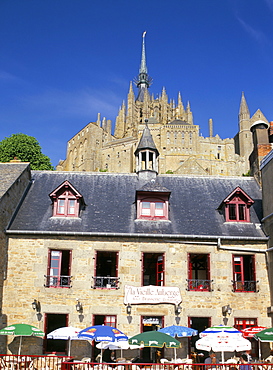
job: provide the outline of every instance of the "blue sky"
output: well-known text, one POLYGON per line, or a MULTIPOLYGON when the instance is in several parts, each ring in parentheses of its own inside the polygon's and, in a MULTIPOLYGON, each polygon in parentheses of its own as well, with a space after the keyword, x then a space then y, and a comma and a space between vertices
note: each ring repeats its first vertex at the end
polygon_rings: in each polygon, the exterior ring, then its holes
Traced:
POLYGON ((218 133, 221 138, 232 137, 236 134, 238 126, 238 113, 241 95, 244 90, 251 114, 260 108, 268 120, 273 120, 273 0, 83 0, 0 0, 0 140, 12 134, 21 132, 36 137, 41 144, 43 153, 50 157, 53 165, 57 165, 59 159, 65 159, 67 141, 89 122, 96 121, 98 111, 108 119, 115 120, 119 107, 127 96, 130 82, 137 76, 140 64, 142 33, 146 30, 146 50, 148 71, 154 82, 149 91, 156 96, 164 86, 170 99, 176 99, 180 90, 185 105, 190 101, 195 123, 199 125, 203 136, 208 136, 208 120, 212 117, 214 124, 214 134, 218 133))

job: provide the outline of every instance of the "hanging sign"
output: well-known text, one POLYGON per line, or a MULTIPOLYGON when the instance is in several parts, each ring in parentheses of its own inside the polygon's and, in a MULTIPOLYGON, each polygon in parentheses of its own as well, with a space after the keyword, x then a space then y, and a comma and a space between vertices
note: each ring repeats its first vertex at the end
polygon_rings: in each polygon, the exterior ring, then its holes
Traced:
POLYGON ((125 285, 124 304, 153 304, 168 303, 172 304, 177 305, 182 301, 179 288, 177 287, 170 287, 154 286, 152 285, 140 287, 125 285))

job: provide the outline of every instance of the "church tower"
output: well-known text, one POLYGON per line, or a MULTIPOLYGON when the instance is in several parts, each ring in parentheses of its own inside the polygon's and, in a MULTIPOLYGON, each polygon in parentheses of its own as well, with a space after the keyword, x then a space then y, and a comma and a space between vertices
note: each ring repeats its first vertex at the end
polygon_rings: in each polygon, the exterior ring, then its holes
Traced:
POLYGON ((253 146, 252 137, 250 130, 251 125, 249 108, 248 107, 244 93, 243 91, 242 93, 238 119, 239 117, 239 122, 238 143, 237 154, 244 157, 248 158, 252 151, 253 146))

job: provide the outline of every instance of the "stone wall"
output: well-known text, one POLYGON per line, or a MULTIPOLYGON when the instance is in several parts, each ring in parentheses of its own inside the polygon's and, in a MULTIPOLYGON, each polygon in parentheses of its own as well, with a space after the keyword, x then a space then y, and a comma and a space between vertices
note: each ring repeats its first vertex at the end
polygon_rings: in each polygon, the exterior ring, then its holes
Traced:
MULTIPOLYGON (((186 243, 182 241, 176 243, 154 239, 133 239, 73 237, 30 237, 11 236, 9 241, 8 276, 4 283, 3 313, 7 318, 7 324, 19 322, 30 323, 44 330, 44 313, 61 313, 70 315, 68 325, 83 328, 91 325, 93 315, 117 315, 117 327, 130 336, 139 333, 141 329, 141 316, 164 316, 164 326, 175 324, 188 326, 188 317, 192 316, 203 317, 211 317, 212 325, 223 323, 222 306, 229 304, 233 309, 227 323, 233 326, 235 318, 258 318, 258 325, 271 326, 271 321, 267 314, 267 309, 270 305, 270 300, 265 250, 267 247, 266 243, 240 243, 236 242, 224 244, 233 250, 218 249, 217 242, 199 242, 186 243), (174 306, 170 304, 153 304, 132 305, 132 312, 130 318, 126 313, 126 307, 124 303, 124 285, 141 286, 142 266, 142 256, 144 252, 165 253, 165 286, 178 286, 182 297, 182 312, 179 316, 175 315, 174 306), (44 286, 47 272, 48 256, 48 249, 65 249, 72 250, 72 267, 71 274, 73 278, 71 288, 48 288, 44 286), (255 254, 256 268, 256 278, 258 282, 258 293, 236 293, 232 291, 232 253, 239 254, 255 254), (95 264, 95 251, 118 251, 118 275, 120 279, 120 289, 92 289, 95 264), (208 253, 210 257, 210 270, 212 282, 212 292, 188 291, 186 281, 188 277, 187 253, 208 253), (41 302, 41 316, 37 316, 31 305, 34 298, 41 302), (75 308, 77 297, 83 305, 83 312, 80 316, 75 308), (255 253, 258 249, 262 253, 255 253)), ((0 350, 5 352, 5 341, 0 337, 0 350)), ((179 351, 178 357, 184 357, 186 346, 179 351)), ((78 343, 73 343, 75 349, 78 343)), ((84 346, 85 350, 90 350, 84 346)))
POLYGON ((3 311, 2 307, 3 293, 3 286, 7 276, 8 260, 8 245, 7 238, 5 234, 5 230, 12 217, 21 198, 30 182, 30 169, 28 163, 1 163, 1 169, 0 180, 1 184, 0 189, 0 210, 1 208, 0 217, 0 271, 0 323, 1 327, 5 326, 6 320, 6 315, 3 311))

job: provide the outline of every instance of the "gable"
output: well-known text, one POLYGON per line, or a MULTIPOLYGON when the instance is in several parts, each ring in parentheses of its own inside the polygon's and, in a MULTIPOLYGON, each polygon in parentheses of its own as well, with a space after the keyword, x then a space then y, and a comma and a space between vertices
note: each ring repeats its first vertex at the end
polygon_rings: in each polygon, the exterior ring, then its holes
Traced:
POLYGON ((204 175, 208 175, 208 173, 198 162, 195 158, 191 157, 189 157, 184 163, 179 166, 175 172, 177 174, 185 174, 204 175))

